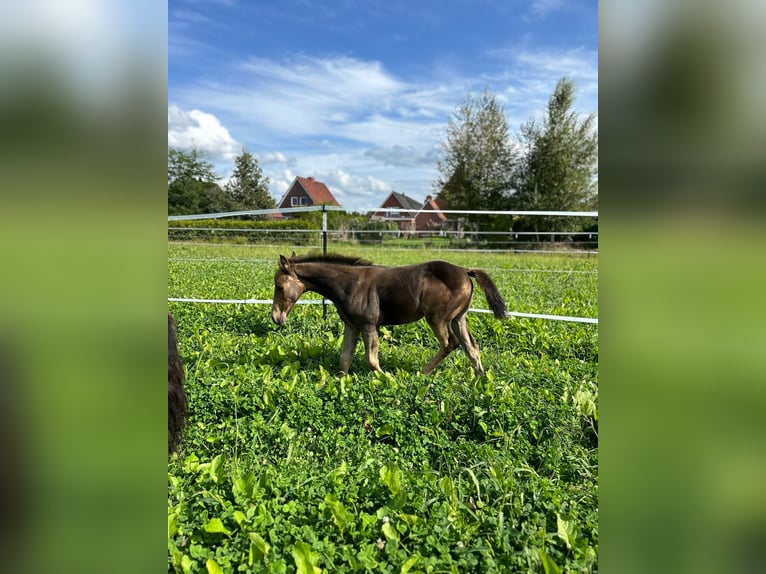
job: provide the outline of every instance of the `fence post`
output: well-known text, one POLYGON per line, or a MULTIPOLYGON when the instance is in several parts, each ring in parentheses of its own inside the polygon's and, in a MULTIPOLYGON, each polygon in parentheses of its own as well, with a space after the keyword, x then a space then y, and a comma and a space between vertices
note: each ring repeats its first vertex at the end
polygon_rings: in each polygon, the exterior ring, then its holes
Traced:
MULTIPOLYGON (((327 212, 326 205, 322 204, 322 251, 323 255, 327 255, 327 212)), ((322 312, 323 320, 326 319, 326 301, 323 297, 322 304, 322 312)))

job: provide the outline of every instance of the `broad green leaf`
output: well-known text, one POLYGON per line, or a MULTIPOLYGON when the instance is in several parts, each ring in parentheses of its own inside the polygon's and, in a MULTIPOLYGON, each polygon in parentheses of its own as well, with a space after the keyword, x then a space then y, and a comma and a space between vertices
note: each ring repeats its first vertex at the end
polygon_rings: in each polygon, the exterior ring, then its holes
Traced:
POLYGON ((382 526, 382 531, 385 536, 387 540, 392 541, 390 540, 399 541, 399 535, 389 522, 385 522, 382 526))
POLYGON ((248 536, 251 541, 250 556, 250 563, 252 564, 253 557, 260 560, 267 556, 270 549, 270 544, 265 541, 260 535, 254 532, 249 532, 248 536))
POLYGON ((405 490, 400 490, 397 494, 393 496, 389 504, 393 509, 399 510, 403 508, 407 501, 407 496, 405 490))
POLYGON ((311 549, 310 545, 304 542, 298 542, 293 546, 292 555, 296 565, 297 574, 321 574, 321 569, 315 565, 318 560, 318 554, 311 549))
POLYGON ((221 520, 222 519, 215 517, 217 518, 211 518, 205 526, 204 528, 206 532, 213 533, 221 533, 230 536, 231 532, 227 529, 226 529, 221 520))
POLYGON ((250 498, 252 494, 252 490, 255 482, 254 476, 252 472, 249 472, 243 476, 238 477, 233 481, 232 488, 232 493, 236 496, 240 496, 250 498))
POLYGON ((174 513, 168 516, 168 539, 172 538, 177 532, 178 514, 174 513))
POLYGON ((224 454, 222 453, 213 458, 210 465, 210 476, 214 483, 219 484, 222 478, 223 470, 224 454))
POLYGON ((327 494, 324 499, 327 504, 330 508, 333 516, 334 521, 342 533, 344 531, 350 519, 350 515, 342 503, 335 498, 332 494, 327 494))
POLYGON ((540 549, 539 552, 540 558, 542 562, 545 574, 561 574, 561 570, 559 566, 545 553, 543 549, 540 549))
POLYGON ((419 554, 412 555, 407 561, 405 561, 401 568, 400 574, 407 574, 413 566, 417 563, 420 558, 419 554))
POLYGON ((401 490, 401 484, 402 472, 396 464, 392 462, 388 462, 384 466, 380 468, 379 473, 381 481, 386 485, 395 497, 401 490))
POLYGON ((388 436, 393 434, 394 428, 391 423, 386 423, 380 427, 376 431, 376 437, 388 436))
POLYGON ((454 484, 452 480, 449 476, 444 476, 439 483, 442 493, 446 496, 452 498, 455 494, 455 488, 454 484))
POLYGON ((181 560, 181 566, 184 573, 189 573, 193 565, 193 561, 192 560, 188 555, 184 554, 181 560))
POLYGON ((348 469, 345 459, 338 468, 331 472, 331 477, 334 484, 339 485, 343 484, 343 479, 348 473, 348 469))
POLYGON ((206 563, 206 567, 208 574, 223 574, 223 571, 216 561, 212 559, 208 559, 206 563))
POLYGON ((575 529, 575 524, 572 522, 563 520, 557 513, 557 534, 565 543, 570 550, 574 545, 576 536, 575 529))
POLYGON ((377 568, 378 564, 376 557, 378 550, 374 544, 369 544, 364 546, 357 554, 356 557, 368 571, 377 568))

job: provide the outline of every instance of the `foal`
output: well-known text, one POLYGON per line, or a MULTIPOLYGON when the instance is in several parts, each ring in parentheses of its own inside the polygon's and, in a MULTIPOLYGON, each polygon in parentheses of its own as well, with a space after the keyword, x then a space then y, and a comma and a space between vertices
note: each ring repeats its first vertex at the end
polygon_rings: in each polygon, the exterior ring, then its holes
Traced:
POLYGON ((363 339, 367 364, 374 370, 381 371, 378 360, 378 326, 410 323, 424 317, 438 340, 440 347, 438 353, 423 369, 423 374, 430 374, 443 359, 459 346, 466 352, 477 375, 484 374, 477 343, 468 329, 466 317, 473 293, 472 276, 485 294, 489 305, 496 318, 506 317, 506 306, 494 283, 486 273, 477 269, 467 269, 442 261, 431 261, 419 264, 397 267, 376 266, 363 259, 335 255, 296 257, 294 253, 290 259, 281 255, 274 280, 275 286, 271 319, 278 325, 284 325, 295 303, 305 291, 313 291, 332 301, 345 325, 344 338, 340 360, 340 371, 348 372, 359 335, 363 339))

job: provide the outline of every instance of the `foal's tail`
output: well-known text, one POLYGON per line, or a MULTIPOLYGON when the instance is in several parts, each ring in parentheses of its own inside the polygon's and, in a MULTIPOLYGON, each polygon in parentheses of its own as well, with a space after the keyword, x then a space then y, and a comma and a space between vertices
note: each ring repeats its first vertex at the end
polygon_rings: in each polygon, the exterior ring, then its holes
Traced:
POLYGON ((505 318, 507 309, 506 305, 499 292, 496 286, 488 274, 483 271, 476 269, 470 269, 467 271, 468 275, 475 278, 480 288, 484 291, 488 304, 496 318, 501 319, 505 318))

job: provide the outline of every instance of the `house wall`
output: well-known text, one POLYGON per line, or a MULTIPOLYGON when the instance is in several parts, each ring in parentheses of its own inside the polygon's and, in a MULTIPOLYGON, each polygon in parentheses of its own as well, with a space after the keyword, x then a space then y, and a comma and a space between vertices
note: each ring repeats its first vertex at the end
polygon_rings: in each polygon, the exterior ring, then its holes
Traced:
MULTIPOLYGON (((393 195, 389 195, 387 199, 381 204, 380 208, 400 208, 402 207, 400 203, 393 195)), ((389 217, 389 213, 383 211, 379 211, 374 213, 372 217, 375 218, 387 219, 389 217)))
POLYGON ((418 231, 439 231, 444 227, 445 220, 439 213, 431 210, 427 210, 419 213, 415 219, 415 226, 418 231))
MULTIPOLYGON (((396 223, 400 231, 409 232, 414 230, 415 226, 413 218, 408 218, 397 216, 395 212, 388 212, 380 211, 373 213, 372 218, 396 223)), ((403 212, 407 211, 402 205, 400 201, 393 195, 389 195, 380 207, 385 208, 399 209, 403 212)))
POLYGON ((299 184, 294 184, 283 199, 278 208, 287 208, 301 206, 310 206, 315 204, 304 188, 299 184), (292 197, 298 198, 298 205, 296 206, 292 205, 292 197), (305 204, 300 204, 301 198, 305 198, 305 204))

